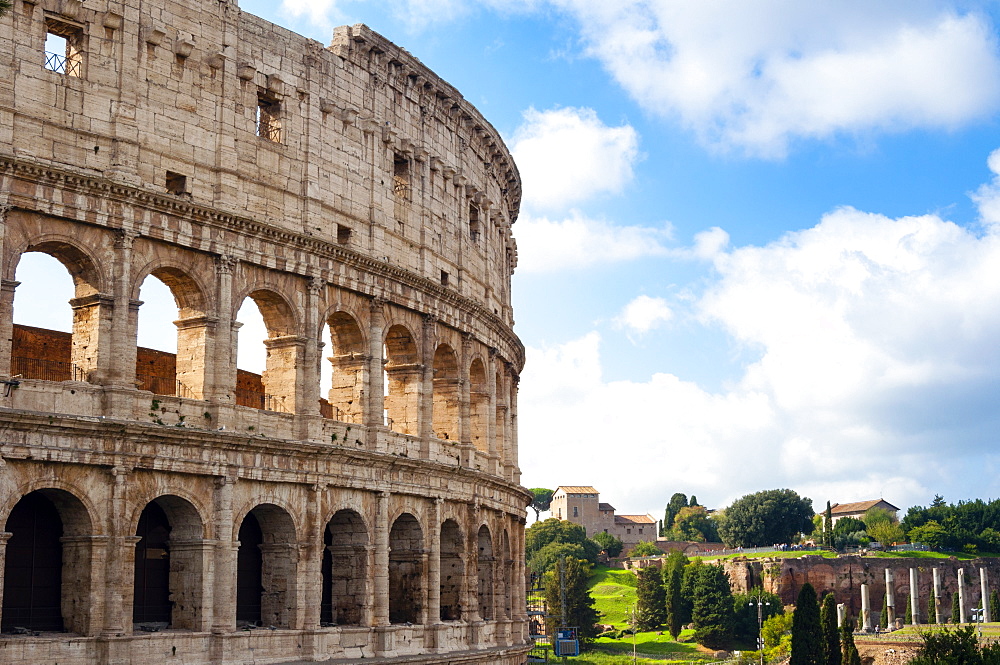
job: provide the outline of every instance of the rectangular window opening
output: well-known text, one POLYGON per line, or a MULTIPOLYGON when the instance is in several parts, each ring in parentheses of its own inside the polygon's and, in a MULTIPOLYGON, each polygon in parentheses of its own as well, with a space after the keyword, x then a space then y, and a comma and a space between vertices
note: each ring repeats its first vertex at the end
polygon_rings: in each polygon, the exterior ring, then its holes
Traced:
POLYGON ((440 273, 440 281, 442 286, 448 286, 449 282, 449 273, 443 270, 440 273))
POLYGON ((469 227, 470 237, 473 242, 478 242, 481 232, 481 227, 479 213, 479 208, 474 204, 470 203, 469 208, 469 227))
POLYGON ((393 191, 394 195, 405 200, 409 200, 410 196, 410 166, 406 156, 399 153, 394 153, 393 176, 393 191))
POLYGON ((166 171, 165 186, 168 193, 176 195, 182 195, 189 194, 187 187, 187 176, 182 174, 170 171, 166 171))
POLYGON ((337 227, 337 241, 339 244, 346 245, 350 243, 352 231, 350 227, 338 224, 337 227))
POLYGON ((266 92, 259 91, 256 112, 256 135, 270 142, 281 143, 281 123, 280 116, 281 106, 278 99, 266 92))
POLYGON ((46 17, 45 68, 56 73, 74 77, 81 77, 83 66, 83 28, 67 22, 46 17))

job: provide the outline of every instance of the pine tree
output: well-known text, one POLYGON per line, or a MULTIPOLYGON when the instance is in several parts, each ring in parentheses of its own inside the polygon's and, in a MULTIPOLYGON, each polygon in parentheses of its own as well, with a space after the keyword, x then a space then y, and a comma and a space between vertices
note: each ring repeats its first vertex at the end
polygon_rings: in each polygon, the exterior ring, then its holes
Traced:
POLYGON ((687 557, 681 552, 673 549, 668 556, 663 568, 665 595, 666 624, 671 635, 675 640, 679 636, 681 628, 684 623, 686 604, 682 594, 682 584, 685 566, 689 563, 687 557))
POLYGON ((991 621, 1000 621, 1000 595, 997 590, 992 590, 989 597, 991 621))
POLYGON ((888 596, 888 592, 883 595, 883 600, 882 607, 879 619, 879 628, 884 631, 888 629, 888 605, 887 600, 888 596))
POLYGON ((836 603, 833 593, 828 593, 822 600, 820 615, 825 661, 825 665, 841 665, 841 648, 839 630, 837 623, 837 610, 836 603))
POLYGON ((728 647, 734 636, 734 628, 735 620, 732 593, 728 576, 721 566, 709 565, 701 565, 695 579, 692 613, 692 621, 695 626, 695 639, 701 644, 710 648, 728 647))
POLYGON ((563 620, 562 598, 564 593, 566 598, 565 619, 566 625, 578 627, 580 637, 592 637, 596 634, 595 625, 599 617, 588 590, 587 582, 590 572, 590 567, 585 561, 572 557, 562 557, 545 574, 543 580, 546 601, 549 613, 546 619, 548 634, 553 635, 555 630, 563 620))
POLYGON ((907 601, 905 614, 904 621, 907 626, 913 624, 913 614, 912 601, 912 597, 908 592, 907 597, 907 601))
POLYGON ((842 642, 842 657, 843 665, 860 665, 860 656, 854 641, 853 634, 855 624, 853 619, 845 619, 842 628, 841 636, 842 642))
POLYGON ((637 597, 636 614, 637 627, 642 631, 655 630, 665 623, 666 605, 666 596, 660 570, 652 565, 638 571, 636 593, 637 597))
POLYGON ((791 652, 789 665, 824 665, 826 660, 823 638, 823 630, 815 591, 811 583, 805 583, 799 592, 793 616, 791 643, 791 652))
POLYGON ((951 622, 954 624, 960 624, 960 597, 957 591, 952 594, 951 622))
POLYGON ((832 532, 833 528, 832 515, 832 510, 830 501, 828 499, 826 506, 824 525, 824 532, 825 544, 828 546, 832 546, 832 532))
POLYGON ((933 624, 937 623, 936 605, 934 591, 932 586, 928 594, 927 609, 927 624, 933 624))

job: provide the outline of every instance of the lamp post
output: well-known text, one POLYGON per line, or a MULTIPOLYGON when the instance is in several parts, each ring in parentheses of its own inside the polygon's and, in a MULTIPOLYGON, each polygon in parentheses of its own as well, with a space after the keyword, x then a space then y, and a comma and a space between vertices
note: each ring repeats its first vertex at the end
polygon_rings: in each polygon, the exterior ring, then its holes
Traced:
POLYGON ((763 613, 763 606, 770 606, 769 602, 765 601, 765 597, 761 594, 750 596, 750 602, 747 604, 752 608, 755 604, 757 608, 758 628, 758 648, 760 655, 760 661, 761 665, 764 665, 764 647, 762 633, 763 613))

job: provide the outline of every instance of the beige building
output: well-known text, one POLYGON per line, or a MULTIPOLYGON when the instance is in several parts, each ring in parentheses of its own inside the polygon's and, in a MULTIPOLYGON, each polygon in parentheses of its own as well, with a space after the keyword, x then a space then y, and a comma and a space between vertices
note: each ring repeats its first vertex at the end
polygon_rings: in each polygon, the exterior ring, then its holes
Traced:
POLYGON ((614 507, 599 500, 599 492, 592 486, 560 486, 555 490, 550 506, 551 516, 578 524, 586 528, 588 538, 601 531, 617 536, 626 546, 645 541, 655 541, 657 537, 657 521, 651 515, 616 515, 614 507))
POLYGON ((835 525, 839 519, 846 517, 852 517, 858 519, 863 519, 865 512, 872 508, 877 508, 885 510, 891 513, 894 518, 900 509, 881 498, 876 500, 870 500, 843 504, 837 503, 831 505, 831 516, 832 524, 835 525))
POLYGON ((511 329, 510 280, 517 254, 511 231, 520 203, 520 176, 498 132, 462 95, 404 50, 363 26, 337 28, 326 46, 242 12, 234 0, 16 0, 0 28, 0 265, 0 568, 0 663, 110 664, 331 662, 522 663, 529 646, 525 610, 523 527, 530 495, 519 483, 516 399, 525 350, 511 329), (143 282, 154 277, 167 285, 175 300, 176 354, 136 348, 143 282), (71 301, 18 301, 17 265, 27 252, 43 252, 61 263, 74 290, 71 301), (245 301, 258 307, 267 328, 262 375, 237 369, 238 312, 245 301), (72 330, 62 333, 15 325, 12 314, 25 306, 72 310, 72 330), (322 363, 332 368, 332 380, 320 382, 322 363))

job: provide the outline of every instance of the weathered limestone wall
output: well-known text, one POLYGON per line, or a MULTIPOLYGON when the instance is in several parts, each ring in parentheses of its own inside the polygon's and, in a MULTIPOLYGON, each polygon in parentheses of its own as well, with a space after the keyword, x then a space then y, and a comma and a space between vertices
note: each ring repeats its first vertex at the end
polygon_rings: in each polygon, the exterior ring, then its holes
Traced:
POLYGON ((955 559, 869 558, 857 556, 843 556, 833 560, 813 555, 797 558, 751 559, 733 559, 724 564, 734 590, 744 591, 757 585, 780 596, 785 604, 794 604, 801 586, 808 581, 819 594, 834 593, 837 603, 844 603, 855 617, 861 612, 861 584, 868 584, 873 614, 880 611, 886 589, 885 570, 892 571, 896 616, 903 618, 910 589, 910 569, 917 570, 918 609, 921 623, 928 623, 928 599, 933 597, 933 571, 937 568, 941 580, 940 611, 943 620, 951 617, 953 594, 958 591, 959 569, 964 571, 965 586, 963 592, 967 610, 982 606, 981 589, 981 573, 986 570, 988 583, 1000 581, 1000 560, 990 558, 962 561, 955 559))

